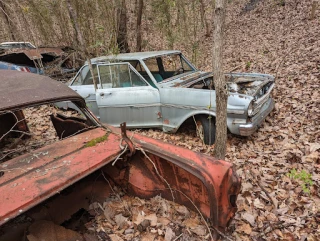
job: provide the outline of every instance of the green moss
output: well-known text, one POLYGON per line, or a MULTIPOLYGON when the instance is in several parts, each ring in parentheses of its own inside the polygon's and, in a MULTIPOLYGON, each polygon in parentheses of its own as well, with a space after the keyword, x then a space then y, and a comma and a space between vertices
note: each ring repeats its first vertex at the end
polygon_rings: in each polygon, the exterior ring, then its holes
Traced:
POLYGON ((85 147, 91 147, 97 145, 97 144, 102 142, 108 139, 109 133, 106 134, 106 135, 96 138, 92 140, 87 143, 86 143, 85 147))

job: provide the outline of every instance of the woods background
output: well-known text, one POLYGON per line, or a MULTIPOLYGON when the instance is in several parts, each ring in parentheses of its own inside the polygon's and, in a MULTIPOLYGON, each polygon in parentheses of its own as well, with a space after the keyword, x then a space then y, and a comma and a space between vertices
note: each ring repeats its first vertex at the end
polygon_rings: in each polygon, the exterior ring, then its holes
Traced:
MULTIPOLYGON (((35 0, 14 0, 10 1, 0 0, 1 12, 1 26, 0 41, 28 41, 37 46, 71 46, 77 48, 79 44, 79 40, 68 11, 67 2, 71 4, 77 15, 77 20, 88 52, 93 56, 105 55, 122 51, 141 51, 167 49, 178 49, 184 51, 195 64, 204 68, 210 68, 212 60, 213 24, 213 15, 214 1, 208 0, 86 0, 53 0, 49 1, 35 0)), ((292 49, 300 38, 296 33, 308 31, 302 26, 306 24, 311 25, 319 22, 317 1, 273 0, 264 1, 258 0, 227 0, 226 36, 226 70, 230 70, 242 64, 239 68, 260 71, 264 70, 265 61, 272 62, 272 73, 276 68, 282 56, 289 54, 285 52, 292 49), (294 35, 297 39, 291 39, 294 35)), ((312 28, 308 28, 313 32, 312 28)))

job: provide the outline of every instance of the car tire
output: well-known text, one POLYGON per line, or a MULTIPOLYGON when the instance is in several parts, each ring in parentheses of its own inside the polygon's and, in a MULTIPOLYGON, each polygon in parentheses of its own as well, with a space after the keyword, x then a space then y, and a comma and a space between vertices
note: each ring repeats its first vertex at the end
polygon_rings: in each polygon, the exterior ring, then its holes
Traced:
POLYGON ((209 116, 202 115, 197 117, 196 118, 196 123, 197 133, 206 145, 211 145, 215 143, 215 133, 216 131, 215 120, 213 117, 209 116))

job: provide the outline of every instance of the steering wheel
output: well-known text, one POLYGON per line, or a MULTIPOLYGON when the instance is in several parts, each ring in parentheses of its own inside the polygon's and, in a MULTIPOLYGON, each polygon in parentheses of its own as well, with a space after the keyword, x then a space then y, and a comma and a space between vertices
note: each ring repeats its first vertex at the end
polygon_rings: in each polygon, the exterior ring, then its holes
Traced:
POLYGON ((184 73, 184 69, 185 68, 181 67, 176 70, 175 71, 173 74, 173 76, 178 75, 184 73))

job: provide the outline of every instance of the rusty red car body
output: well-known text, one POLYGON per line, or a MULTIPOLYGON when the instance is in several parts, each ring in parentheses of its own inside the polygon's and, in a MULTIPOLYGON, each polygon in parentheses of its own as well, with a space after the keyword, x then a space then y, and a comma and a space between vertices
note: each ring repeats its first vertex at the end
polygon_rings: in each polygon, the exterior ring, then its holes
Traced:
MULTIPOLYGON (((150 198, 159 194, 168 199, 187 206, 192 209, 201 211, 204 216, 210 220, 213 226, 222 230, 226 228, 236 211, 236 199, 240 189, 240 180, 234 171, 231 163, 215 159, 211 157, 134 133, 126 134, 125 125, 120 129, 107 126, 102 126, 86 107, 84 101, 81 97, 66 86, 44 76, 7 70, 0 72, 0 94, 1 98, 0 109, 0 115, 8 112, 13 113, 28 106, 36 106, 40 104, 66 100, 72 100, 88 115, 91 122, 91 127, 72 134, 68 137, 1 163, 0 186, 0 226, 34 207, 51 197, 59 194, 62 190, 98 170, 102 171, 115 183, 125 188, 129 194, 144 198, 150 198)), ((25 125, 20 125, 21 130, 28 131, 25 125)), ((0 138, 10 131, 8 130, 0 138)))

